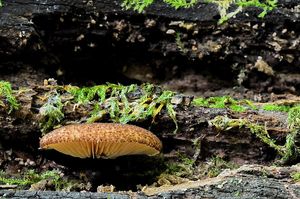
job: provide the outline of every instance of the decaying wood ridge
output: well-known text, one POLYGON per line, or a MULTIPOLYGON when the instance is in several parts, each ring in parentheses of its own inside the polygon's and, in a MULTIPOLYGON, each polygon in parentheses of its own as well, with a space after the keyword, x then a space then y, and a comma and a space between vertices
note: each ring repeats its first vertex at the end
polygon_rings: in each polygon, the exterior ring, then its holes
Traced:
MULTIPOLYGON (((226 157, 230 159, 238 158, 245 161, 245 160, 256 163, 268 159, 274 159, 276 155, 267 145, 260 140, 246 128, 234 128, 227 132, 219 132, 207 123, 217 116, 227 116, 232 119, 244 119, 255 124, 261 125, 269 131, 271 137, 280 145, 284 145, 286 136, 289 131, 287 121, 287 113, 283 112, 273 112, 254 110, 250 110, 242 113, 234 112, 229 109, 218 109, 197 107, 192 105, 190 97, 179 95, 179 100, 173 100, 176 114, 176 118, 179 127, 178 132, 174 134, 175 124, 164 108, 160 114, 156 116, 155 122, 151 124, 152 119, 138 121, 134 122, 135 124, 149 128, 163 140, 165 149, 178 149, 185 153, 195 153, 195 148, 192 147, 193 142, 198 139, 201 143, 201 153, 200 157, 204 158, 213 154, 222 156, 226 153, 226 157)), ((51 92, 56 91, 57 86, 47 85, 27 88, 21 88, 15 91, 20 106, 19 110, 14 111, 10 114, 7 113, 8 107, 1 108, 0 123, 0 130, 3 136, 1 140, 9 140, 13 142, 20 142, 20 145, 28 145, 27 141, 35 146, 41 134, 41 122, 43 118, 40 114, 39 110, 47 101, 51 92)), ((60 96, 64 105, 63 109, 64 117, 60 124, 62 125, 74 122, 85 122, 94 108, 95 103, 82 104, 78 105, 76 102, 72 101, 73 97, 67 92, 61 92, 60 96)), ((101 122, 111 122, 110 117, 104 117, 101 122)), ((299 99, 295 96, 294 100, 289 100, 296 104, 299 99)), ((127 97, 133 97, 133 101, 137 95, 127 97)))
POLYGON ((127 192, 113 193, 97 193, 85 192, 81 193, 75 192, 62 192, 40 191, 4 191, 0 190, 0 196, 7 198, 41 198, 39 199, 48 198, 56 198, 54 199, 67 198, 73 199, 82 198, 86 199, 99 198, 111 198, 120 199, 135 198, 139 199, 150 198, 162 198, 166 199, 177 198, 211 198, 215 199, 228 198, 237 198, 241 199, 256 198, 261 198, 265 199, 270 198, 295 199, 300 197, 300 193, 299 192, 300 188, 299 184, 294 184, 287 180, 287 179, 292 171, 299 171, 299 167, 286 168, 282 167, 273 168, 271 167, 264 167, 255 165, 253 166, 244 166, 237 170, 222 173, 219 177, 213 179, 188 183, 181 185, 172 187, 165 187, 158 190, 152 190, 148 192, 126 193, 127 192))

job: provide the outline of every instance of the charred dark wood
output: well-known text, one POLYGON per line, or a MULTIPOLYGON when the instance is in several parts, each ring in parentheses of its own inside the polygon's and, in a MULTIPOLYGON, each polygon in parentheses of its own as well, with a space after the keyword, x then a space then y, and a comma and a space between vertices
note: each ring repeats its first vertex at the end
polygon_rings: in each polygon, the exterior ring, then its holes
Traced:
POLYGON ((126 78, 142 80, 154 80, 142 78, 130 71, 134 70, 136 65, 142 66, 154 79, 167 79, 187 69, 192 69, 196 71, 209 71, 215 76, 221 77, 234 85, 242 85, 248 88, 258 88, 262 91, 287 92, 299 93, 300 83, 298 78, 300 61, 299 57, 299 10, 297 0, 280 0, 277 8, 267 14, 265 18, 261 19, 257 17, 262 10, 258 8, 248 8, 224 25, 217 25, 219 14, 216 5, 201 2, 193 8, 176 10, 159 1, 148 8, 142 14, 122 9, 120 5, 121 1, 69 1, 65 0, 49 1, 18 0, 14 1, 6 0, 0 11, 0 68, 4 70, 10 69, 11 73, 27 65, 40 69, 47 69, 46 76, 56 76, 55 71, 59 69, 64 72, 63 81, 82 83, 90 80, 99 82, 112 81, 126 82, 126 78), (124 74, 124 66, 129 72, 124 74), (109 71, 104 74, 103 69, 109 71))

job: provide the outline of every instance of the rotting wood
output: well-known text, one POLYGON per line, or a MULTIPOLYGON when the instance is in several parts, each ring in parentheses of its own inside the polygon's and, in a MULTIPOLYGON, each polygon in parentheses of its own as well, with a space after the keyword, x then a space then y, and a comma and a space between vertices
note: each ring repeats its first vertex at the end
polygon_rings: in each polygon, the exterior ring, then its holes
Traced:
MULTIPOLYGON (((250 110, 239 113, 226 108, 222 109, 197 107, 191 104, 191 97, 178 94, 173 97, 178 99, 173 101, 173 106, 176 113, 176 120, 179 127, 178 131, 174 133, 175 126, 174 122, 168 113, 166 109, 162 109, 153 122, 152 118, 136 120, 130 123, 150 129, 163 140, 165 150, 173 149, 178 150, 184 153, 190 153, 187 151, 192 151, 192 153, 199 153, 193 145, 193 141, 201 139, 201 155, 196 156, 200 158, 204 158, 211 155, 224 156, 229 159, 236 158, 253 162, 258 162, 264 159, 275 159, 276 153, 260 140, 246 127, 234 128, 229 131, 219 132, 208 123, 217 116, 225 116, 232 119, 237 119, 246 120, 256 125, 260 125, 268 131, 271 138, 278 144, 282 146, 285 144, 287 136, 290 130, 287 123, 287 112, 275 112, 255 110, 250 110)), ((16 89, 14 92, 20 105, 19 110, 15 110, 10 114, 7 113, 9 107, 2 107, 0 118, 0 130, 3 136, 1 140, 9 140, 13 143, 19 143, 18 146, 23 146, 28 145, 36 146, 41 135, 43 117, 40 113, 40 109, 47 101, 52 93, 59 92, 63 107, 62 111, 64 116, 56 125, 61 125, 86 122, 94 109, 97 99, 85 104, 79 104, 74 101, 74 97, 64 89, 64 86, 52 85, 45 85, 32 87, 16 89)), ((134 101, 142 93, 138 93, 127 96, 129 101, 134 101)), ((102 117, 98 122, 113 122, 111 118, 107 115, 102 117)))
MULTIPOLYGON (((295 73, 300 62, 299 57, 299 25, 299 10, 297 0, 279 0, 278 8, 268 14, 262 19, 257 18, 260 9, 250 8, 239 14, 227 24, 220 26, 216 25, 219 17, 216 5, 202 3, 190 9, 180 9, 176 11, 159 1, 147 8, 145 13, 139 14, 130 10, 123 10, 120 6, 121 1, 72 1, 62 0, 41 2, 30 0, 23 1, 19 0, 13 1, 8 0, 0 10, 1 19, 0 24, 0 57, 0 69, 16 68, 26 64, 39 68, 56 69, 62 68, 68 76, 83 74, 81 66, 85 63, 86 70, 95 71, 99 66, 91 63, 101 63, 101 66, 111 72, 119 70, 125 65, 130 69, 134 65, 129 57, 134 57, 134 62, 144 65, 146 63, 160 69, 153 76, 160 74, 164 67, 169 71, 178 64, 178 60, 186 60, 196 71, 200 67, 209 70, 213 70, 214 74, 224 76, 235 84, 242 85, 248 88, 258 88, 262 91, 287 92, 299 92, 299 79, 295 73), (85 60, 91 60, 87 64, 85 60), (101 61, 106 60, 107 64, 101 61), (262 67, 270 69, 266 70, 262 67)), ((89 79, 104 78, 110 74, 94 73, 98 76, 90 75, 89 79)), ((138 78, 132 74, 127 74, 133 79, 138 78)), ((165 72, 164 76, 168 77, 169 73, 165 72)), ((79 81, 76 75, 75 79, 79 81)))
MULTIPOLYGON (((82 45, 99 40, 98 44, 106 51, 111 44, 121 47, 124 43, 130 48, 125 48, 129 53, 133 48, 132 42, 140 47, 142 54, 149 53, 153 55, 159 55, 161 60, 165 61, 173 57, 179 56, 194 61, 195 66, 202 66, 211 61, 217 66, 227 67, 226 71, 234 71, 234 75, 226 72, 225 75, 233 75, 238 83, 250 88, 258 87, 265 91, 292 92, 299 92, 299 80, 297 72, 299 63, 299 40, 297 36, 299 19, 298 14, 297 0, 279 1, 279 8, 270 13, 262 20, 257 18, 257 9, 247 9, 247 15, 243 13, 224 26, 217 27, 218 13, 215 6, 203 4, 190 10, 181 10, 177 12, 159 3, 154 5, 146 11, 146 15, 121 10, 115 1, 104 0, 94 1, 96 6, 86 4, 81 1, 64 1, 60 0, 43 3, 31 0, 19 0, 15 1, 7 0, 0 10, 1 19, 0 24, 0 69, 12 68, 17 70, 20 65, 28 64, 36 67, 56 69, 60 65, 71 66, 67 72, 73 71, 72 64, 77 62, 76 57, 82 58, 89 53, 72 54, 73 48, 65 54, 61 54, 68 45, 76 47, 81 34, 97 38, 93 40, 88 40, 82 45), (193 30, 189 32, 182 23, 184 19, 196 24, 193 30), (265 62, 275 70, 274 77, 272 72, 267 74, 258 66, 266 66, 265 62), (181 34, 182 38, 167 34, 169 29, 181 34), (69 23, 70 30, 62 24, 75 17, 75 23, 69 23), (88 28, 91 18, 95 19, 97 27, 88 28), (157 24, 152 28, 146 20, 154 20, 157 24), (131 27, 130 31, 122 29, 123 25, 131 27), (98 28, 99 24, 109 24, 105 26, 98 28), (239 63, 233 67, 231 63, 239 63), (107 39, 109 43, 102 43, 107 39), (71 64, 68 60, 74 60, 71 64), (161 58, 166 55, 165 59, 161 58)), ((162 138, 166 148, 177 150, 193 157, 195 149, 191 146, 195 139, 201 139, 201 153, 196 157, 200 159, 213 155, 232 159, 264 163, 276 157, 271 157, 275 152, 259 140, 246 129, 233 129, 228 132, 220 133, 208 125, 208 121, 218 115, 226 115, 231 118, 247 118, 253 122, 265 125, 273 138, 284 144, 285 138, 288 132, 285 113, 279 113, 275 116, 266 112, 251 111, 241 114, 233 113, 226 109, 216 109, 200 108, 189 106, 180 106, 176 108, 178 124, 180 128, 177 134, 173 134, 174 123, 164 111, 155 119, 156 123, 149 125, 151 121, 136 122, 137 125, 148 127, 162 138)), ((220 198, 224 197, 251 198, 266 197, 299 198, 299 186, 295 184, 284 181, 288 176, 277 175, 273 177, 263 178, 259 176, 244 174, 240 176, 231 178, 224 182, 202 187, 162 193, 151 198, 189 197, 203 193, 203 197, 220 198)), ((39 123, 41 118, 38 112, 43 102, 44 95, 50 88, 40 86, 27 88, 18 93, 18 100, 21 104, 21 109, 9 115, 1 108, 0 119, 2 145, 16 146, 20 148, 30 145, 37 147, 38 139, 41 135, 39 123)), ((129 195, 80 193, 44 192, 2 191, 8 194, 4 197, 21 197, 32 196, 65 198, 67 194, 70 198, 86 197, 86 198, 114 196, 128 199, 129 195)), ((81 106, 74 110, 74 104, 65 105, 65 117, 63 123, 78 121, 85 116, 92 108, 88 106, 81 106)), ((137 197, 146 197, 142 194, 136 193, 137 197)), ((83 73, 81 66, 76 69, 83 73)), ((164 151, 167 156, 171 151, 164 151)), ((116 52, 107 50, 110 54, 116 52)), ((103 53, 102 58, 108 55, 103 53)))
POLYGON ((85 192, 81 193, 75 192, 63 192, 41 191, 30 191, 0 190, 0 196, 7 198, 15 198, 15 199, 27 197, 40 198, 53 198, 57 199, 64 198, 72 198, 70 199, 84 198, 88 199, 93 198, 113 198, 120 199, 135 198, 139 199, 150 198, 162 198, 166 199, 177 198, 211 198, 215 199, 228 198, 238 198, 242 199, 253 198, 270 198, 295 199, 300 197, 300 185, 294 182, 290 178, 291 173, 299 171, 299 166, 289 167, 270 167, 255 165, 246 165, 236 170, 230 171, 224 171, 222 174, 215 178, 201 181, 190 182, 176 186, 170 187, 163 187, 155 189, 145 189, 145 192, 133 192, 97 193, 85 192))

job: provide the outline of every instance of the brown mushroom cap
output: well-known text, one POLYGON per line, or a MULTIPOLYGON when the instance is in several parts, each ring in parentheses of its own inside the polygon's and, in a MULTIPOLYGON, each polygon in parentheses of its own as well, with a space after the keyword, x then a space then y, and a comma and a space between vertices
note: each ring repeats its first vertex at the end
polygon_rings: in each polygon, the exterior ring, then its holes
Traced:
POLYGON ((109 123, 94 123, 90 124, 75 124, 66 126, 56 129, 42 137, 40 141, 40 149, 54 149, 62 153, 76 157, 85 158, 91 157, 96 158, 115 158, 119 156, 143 154, 151 156, 158 154, 162 147, 162 143, 154 134, 147 130, 133 125, 109 123))

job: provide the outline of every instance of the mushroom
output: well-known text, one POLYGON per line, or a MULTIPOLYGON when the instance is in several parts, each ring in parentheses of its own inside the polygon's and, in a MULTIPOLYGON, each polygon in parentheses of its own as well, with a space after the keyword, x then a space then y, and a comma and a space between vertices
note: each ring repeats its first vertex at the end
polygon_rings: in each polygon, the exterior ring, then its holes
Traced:
POLYGON ((160 151, 162 147, 162 143, 154 134, 147 130, 133 125, 110 123, 94 123, 90 124, 75 124, 69 125, 56 129, 42 137, 40 141, 40 149, 54 149, 62 153, 76 157, 83 158, 93 157, 94 158, 114 158, 126 155, 134 155, 143 154, 151 156, 157 155, 160 151))

